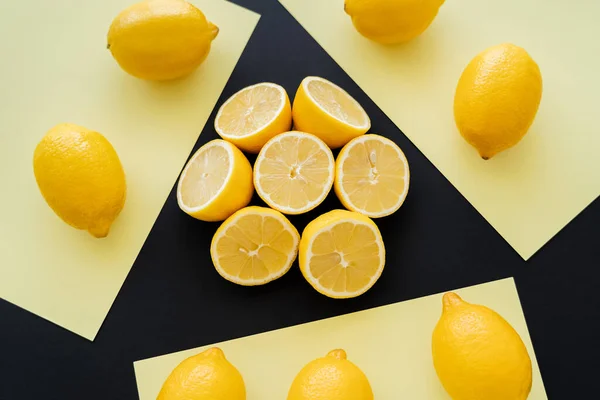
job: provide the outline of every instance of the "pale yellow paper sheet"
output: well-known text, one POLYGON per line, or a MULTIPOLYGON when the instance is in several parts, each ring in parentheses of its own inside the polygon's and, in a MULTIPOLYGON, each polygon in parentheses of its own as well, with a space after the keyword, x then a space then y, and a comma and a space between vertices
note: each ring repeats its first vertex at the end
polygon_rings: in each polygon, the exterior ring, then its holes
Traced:
POLYGON ((128 75, 120 69, 106 48, 106 33, 113 18, 133 1, 127 0, 82 1, 78 0, 28 0, 2 3, 0 9, 0 52, 2 59, 0 66, 0 180, 3 186, 0 215, 0 297, 91 340, 95 337, 180 172, 258 21, 259 15, 223 0, 192 0, 221 29, 209 56, 194 76, 178 82, 160 84, 144 82, 128 75), (45 203, 37 188, 32 168, 32 157, 35 146, 48 129, 59 122, 73 122, 101 132, 113 143, 123 163, 128 183, 127 202, 107 239, 97 240, 86 232, 73 229, 60 220, 45 203))
MULTIPOLYGON (((435 373, 431 357, 431 334, 441 312, 441 293, 408 301, 229 341, 215 344, 225 352, 227 358, 240 370, 246 383, 248 400, 285 400, 290 385, 298 371, 308 362, 336 348, 345 348, 349 359, 358 365, 368 377, 377 400, 449 400, 435 373)), ((524 340, 533 362, 533 385, 529 400, 547 399, 513 278, 465 288, 455 291, 467 301, 485 305, 500 313, 514 327, 524 340)), ((134 366, 140 400, 155 400, 166 377, 182 360, 215 345, 210 345, 135 362, 134 366)))
POLYGON ((471 0, 447 0, 430 28, 420 37, 406 45, 386 47, 367 40, 356 31, 344 9, 344 0, 279 0, 287 9, 365 92, 522 257, 528 259, 600 194, 600 115, 597 108, 600 103, 600 59, 598 52, 600 2, 596 0, 567 1, 561 0, 515 0, 493 1, 471 0), (455 126, 453 116, 453 100, 456 84, 464 68, 475 55, 486 48, 504 42, 512 42, 525 48, 538 63, 543 76, 544 90, 541 105, 535 121, 525 139, 516 147, 487 161, 481 160, 474 149, 463 140, 455 126))

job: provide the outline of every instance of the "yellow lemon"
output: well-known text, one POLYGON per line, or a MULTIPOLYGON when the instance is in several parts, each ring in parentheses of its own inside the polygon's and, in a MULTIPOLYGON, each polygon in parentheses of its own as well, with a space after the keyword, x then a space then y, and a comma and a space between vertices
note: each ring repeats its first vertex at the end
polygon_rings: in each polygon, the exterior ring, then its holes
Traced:
POLYGON ((408 162, 403 152, 393 141, 379 135, 370 134, 356 137, 343 147, 336 160, 336 173, 334 183, 334 189, 338 198, 347 209, 361 213, 371 218, 377 218, 390 215, 398 210, 403 203, 408 193, 410 175, 408 162))
POLYGON ((297 230, 286 217, 276 210, 264 207, 250 206, 240 210, 227 219, 218 229, 213 237, 210 250, 212 260, 217 271, 224 278, 234 283, 247 286, 261 285, 273 281, 288 272, 297 255, 300 236, 297 230))
POLYGON ((369 117, 360 104, 343 89, 324 78, 310 76, 303 79, 297 91, 293 102, 292 111, 294 129, 314 134, 320 138, 332 149, 341 147, 354 138, 367 132, 371 125, 369 117))
POLYGON ((345 210, 333 210, 318 217, 309 223, 305 228, 301 237, 299 251, 299 264, 302 274, 311 286, 320 293, 332 298, 347 298, 356 297, 364 293, 372 287, 382 274, 385 263, 385 247, 379 229, 371 219, 359 213, 345 210))
POLYGON ((68 224, 78 229, 86 230, 95 237, 102 238, 107 236, 112 224, 123 208, 126 196, 126 179, 119 157, 112 145, 102 134, 74 124, 62 123, 49 130, 35 148, 33 161, 34 173, 38 186, 46 202, 59 217, 68 224))
POLYGON ((435 18, 439 9, 443 4, 445 0, 345 0, 344 10, 351 18, 354 26, 360 34, 371 40, 384 44, 394 44, 406 42, 420 35, 428 28, 435 18))
POLYGON ((532 383, 532 364, 526 348, 520 336, 509 323, 494 311, 484 306, 467 303, 454 293, 446 293, 443 297, 443 309, 442 314, 433 332, 432 341, 432 350, 434 366, 443 386, 454 400, 524 400, 528 397, 532 383))
POLYGON ((467 66, 459 79, 455 94, 454 105, 454 115, 456 124, 461 134, 479 153, 482 158, 487 160, 496 154, 516 145, 525 135, 532 124, 540 104, 542 93, 542 78, 538 65, 523 48, 508 43, 504 43, 487 49, 475 57, 467 66))
POLYGON ((228 361, 220 348, 214 347, 184 360, 172 371, 165 381, 156 399, 158 400, 246 400, 246 390, 243 378, 237 368, 228 361))
POLYGON ((218 34, 218 27, 208 21, 202 11, 184 0, 146 0, 126 8, 113 20, 107 36, 108 48, 122 69, 133 76, 147 80, 169 80, 186 76, 195 70, 206 58, 210 50, 212 42, 218 34))
POLYGON ((229 98, 220 108, 215 119, 215 130, 222 138, 233 143, 239 148, 250 153, 258 153, 265 143, 276 135, 290 130, 292 123, 291 107, 289 98, 284 88, 277 84, 265 82, 247 87, 239 91, 229 98))
POLYGON ((330 352, 325 356, 312 361, 302 368, 295 378, 289 390, 287 400, 374 400, 374 395, 368 379, 364 372, 353 363, 348 360, 345 350, 338 349, 330 352))
POLYGON ((244 207, 250 202, 254 191, 251 165, 243 153, 232 144, 221 139, 216 139, 207 143, 195 152, 182 171, 177 188, 177 198, 179 207, 187 214, 197 219, 205 221, 223 221, 235 212, 244 207))
POLYGON ((334 157, 329 147, 317 137, 311 134, 295 131, 291 131, 276 136, 265 144, 258 155, 254 167, 254 183, 258 194, 270 207, 286 214, 299 214, 307 212, 321 204, 331 190, 334 179, 334 157))

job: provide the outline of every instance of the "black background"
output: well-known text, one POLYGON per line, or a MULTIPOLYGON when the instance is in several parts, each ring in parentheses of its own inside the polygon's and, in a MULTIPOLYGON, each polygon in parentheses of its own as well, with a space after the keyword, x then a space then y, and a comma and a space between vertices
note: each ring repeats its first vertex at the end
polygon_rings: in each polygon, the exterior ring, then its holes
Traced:
MULTIPOLYGON (((91 342, 4 301, 0 301, 0 400, 42 399, 137 399, 137 392, 133 364, 136 360, 396 302, 507 277, 514 276, 549 399, 597 399, 600 351, 598 346, 600 313, 598 296, 600 203, 595 201, 526 263, 358 87, 276 0, 236 0, 239 4, 260 13, 262 17, 217 104, 217 108, 233 93, 245 86, 262 81, 273 81, 285 86, 292 100, 299 82, 307 75, 317 75, 332 80, 344 88, 364 106, 372 121, 372 131, 389 137, 401 146, 409 161, 411 170, 411 185, 407 201, 393 217, 377 221, 384 236, 388 253, 386 268, 379 282, 368 292, 359 298, 341 301, 331 300, 317 293, 304 281, 296 266, 283 278, 261 288, 247 288, 231 284, 217 275, 210 261, 209 244, 217 225, 196 221, 180 211, 172 191, 95 341, 91 342)), ((332 191, 326 202, 307 215, 290 218, 300 231, 308 221, 327 210, 341 207, 332 191)), ((213 127, 215 109, 194 149, 217 136, 213 127)))

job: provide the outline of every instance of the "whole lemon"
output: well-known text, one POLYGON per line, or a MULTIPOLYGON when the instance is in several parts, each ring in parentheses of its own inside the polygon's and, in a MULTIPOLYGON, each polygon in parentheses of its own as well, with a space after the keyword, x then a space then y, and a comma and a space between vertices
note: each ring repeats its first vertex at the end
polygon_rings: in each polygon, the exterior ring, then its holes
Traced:
POLYGON ((294 380, 288 393, 287 400, 373 400, 374 396, 369 382, 365 374, 354 364, 347 360, 347 356, 344 350, 338 349, 330 352, 324 357, 314 360, 306 365, 298 374, 294 380))
POLYGON ((184 360, 173 370, 165 381, 158 395, 156 400, 246 400, 245 384, 242 376, 235 366, 228 361, 220 348, 214 347, 184 360))
POLYGON ((484 306, 469 304, 454 293, 446 293, 443 297, 443 309, 442 314, 433 332, 432 341, 432 350, 434 366, 438 376, 445 389, 454 400, 524 400, 528 397, 532 383, 532 364, 526 348, 519 335, 507 321, 494 311, 484 306))
POLYGON ((186 76, 195 70, 206 58, 211 48, 211 44, 218 34, 219 28, 208 21, 202 11, 184 0, 146 0, 129 7, 121 12, 113 21, 108 32, 108 48, 119 65, 127 72, 136 77, 147 80, 170 80, 186 76))
POLYGON ((509 43, 505 43, 489 48, 477 55, 467 66, 459 79, 454 98, 454 115, 456 124, 461 134, 479 153, 482 158, 487 160, 496 154, 515 145, 525 136, 537 113, 542 95, 542 79, 539 66, 523 48, 509 43))
POLYGON ((95 237, 102 238, 107 236, 111 226, 123 208, 126 196, 126 186, 125 175, 119 157, 110 142, 99 133, 71 123, 63 123, 51 128, 38 144, 34 152, 33 164, 35 177, 41 193, 48 204, 57 215, 68 224, 78 229, 86 230, 95 237))
POLYGON ((360 34, 371 40, 384 44, 395 44, 410 41, 424 32, 432 23, 445 0, 345 0, 344 10, 351 18, 354 26, 360 34))

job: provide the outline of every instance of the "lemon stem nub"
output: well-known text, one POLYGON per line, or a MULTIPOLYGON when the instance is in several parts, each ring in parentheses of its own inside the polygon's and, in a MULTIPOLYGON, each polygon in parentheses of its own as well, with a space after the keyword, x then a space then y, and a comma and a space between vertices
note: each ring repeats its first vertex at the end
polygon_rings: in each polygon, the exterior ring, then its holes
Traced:
POLYGON ((459 297, 456 293, 450 292, 445 294, 444 295, 442 301, 444 310, 447 310, 453 307, 463 304, 463 301, 460 296, 459 297))
POLYGON ((337 359, 339 360, 343 360, 347 359, 347 355, 345 351, 342 349, 331 350, 327 355, 328 357, 332 357, 337 359))

